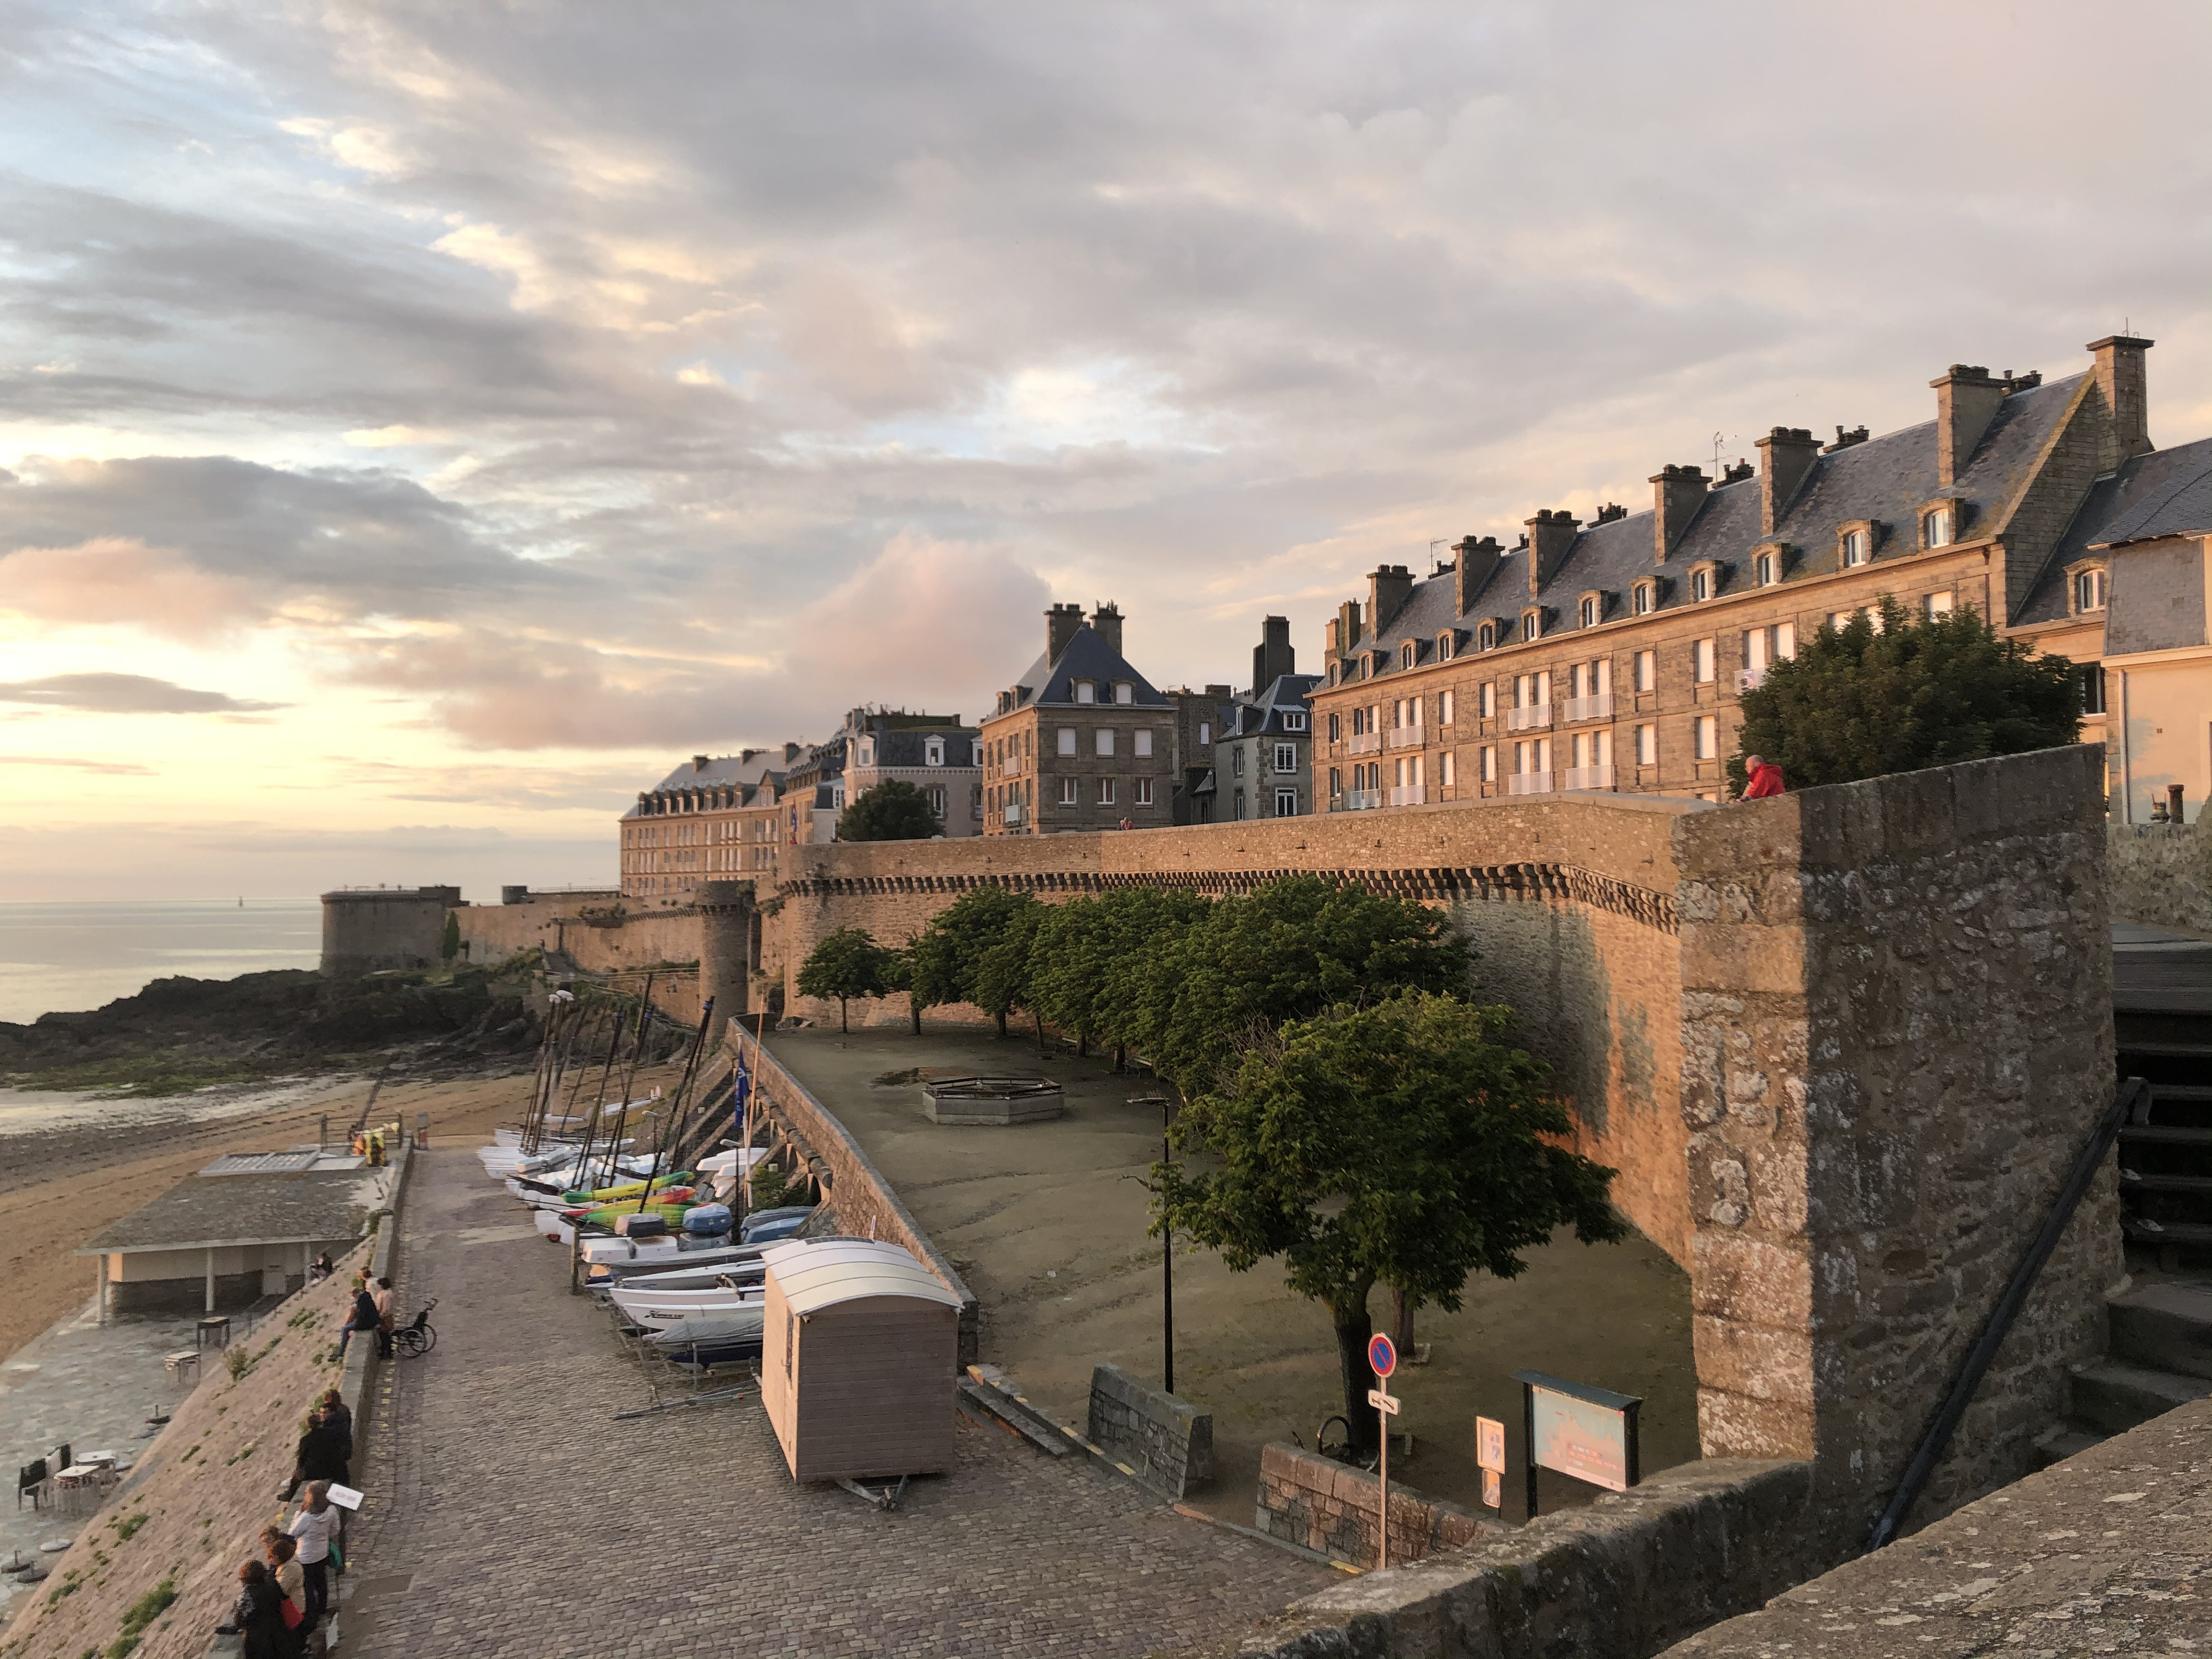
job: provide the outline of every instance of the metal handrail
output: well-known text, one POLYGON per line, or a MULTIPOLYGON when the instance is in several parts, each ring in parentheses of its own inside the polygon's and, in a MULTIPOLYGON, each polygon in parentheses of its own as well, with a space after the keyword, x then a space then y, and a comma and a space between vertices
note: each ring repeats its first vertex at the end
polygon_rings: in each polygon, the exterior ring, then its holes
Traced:
POLYGON ((2042 1270, 2116 1139, 2130 1108, 2147 1085, 2142 1079, 2132 1077, 2122 1081, 2104 1117, 2097 1123, 2044 1224, 2027 1249, 1926 1431, 1900 1484, 1873 1528, 1867 1547, 1870 1553, 1892 1541, 1922 1492, 2042 1270))

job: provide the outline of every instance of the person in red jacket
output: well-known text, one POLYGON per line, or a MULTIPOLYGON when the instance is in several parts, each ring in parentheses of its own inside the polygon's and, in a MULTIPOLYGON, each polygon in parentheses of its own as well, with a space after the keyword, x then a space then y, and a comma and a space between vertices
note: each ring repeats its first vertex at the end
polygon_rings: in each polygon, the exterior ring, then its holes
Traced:
POLYGON ((1741 798, 1747 800, 1778 796, 1787 792, 1780 767, 1757 755, 1747 757, 1747 784, 1741 798))

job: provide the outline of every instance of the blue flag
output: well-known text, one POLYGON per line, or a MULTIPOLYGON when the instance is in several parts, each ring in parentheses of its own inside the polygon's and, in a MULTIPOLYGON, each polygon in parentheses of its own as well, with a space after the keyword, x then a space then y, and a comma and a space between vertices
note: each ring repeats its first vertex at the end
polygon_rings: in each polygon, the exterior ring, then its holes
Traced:
POLYGON ((733 1122, 741 1133, 745 1104, 749 1097, 750 1079, 741 1056, 736 1060, 732 1080, 733 1122))

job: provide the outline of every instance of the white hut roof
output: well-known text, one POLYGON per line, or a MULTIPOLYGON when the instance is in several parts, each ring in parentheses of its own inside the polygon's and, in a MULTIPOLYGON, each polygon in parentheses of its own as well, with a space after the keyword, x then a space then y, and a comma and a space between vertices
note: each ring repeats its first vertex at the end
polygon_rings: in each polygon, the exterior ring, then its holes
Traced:
POLYGON ((775 1281, 793 1313, 805 1315, 852 1300, 879 1297, 901 1297, 927 1301, 957 1310, 962 1301, 903 1248, 886 1242, 845 1239, 783 1241, 763 1252, 762 1258, 768 1277, 775 1281))

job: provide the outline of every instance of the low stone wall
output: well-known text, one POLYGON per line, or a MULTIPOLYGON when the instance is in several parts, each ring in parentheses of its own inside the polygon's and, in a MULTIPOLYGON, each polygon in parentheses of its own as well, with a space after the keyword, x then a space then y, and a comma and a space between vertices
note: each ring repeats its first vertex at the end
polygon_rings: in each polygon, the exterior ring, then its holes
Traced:
POLYGON ((2150 926, 2168 927, 2201 933, 2212 933, 2212 836, 2208 836, 2200 819, 2190 824, 2111 824, 2107 830, 2107 867, 2114 917, 2150 926))
MULTIPOLYGON (((1255 1527, 1273 1537, 1355 1566, 1371 1567, 1378 1559, 1380 1483, 1375 1474, 1276 1442, 1263 1447, 1255 1527)), ((1499 1524, 1393 1481, 1389 1507, 1390 1560, 1401 1565, 1504 1533, 1499 1524)))
POLYGON ((1678 1465, 1627 1492, 1605 1495, 1589 1507, 1544 1516, 1498 1539, 1341 1583, 1296 1603, 1245 1639, 1241 1659, 1373 1659, 1418 1654, 1423 1659, 1643 1659, 1720 1620, 1753 1609, 1827 1564, 1818 1540, 1819 1493, 1810 1464, 1711 1462, 1678 1465))
POLYGON ((733 1024, 728 1032, 727 1050, 733 1057, 741 1054, 752 1079, 756 1111, 764 1111, 793 1145, 833 1205, 842 1231, 897 1243, 909 1251, 961 1300, 957 1364, 963 1368, 979 1358, 979 1305, 976 1298, 916 1222, 843 1125, 751 1036, 733 1024))
POLYGON ((1108 1363, 1095 1367, 1089 1397, 1087 1439, 1131 1469, 1144 1483, 1180 1499, 1192 1488, 1209 1484, 1212 1479, 1212 1415, 1172 1395, 1153 1389, 1117 1365, 1108 1363))

